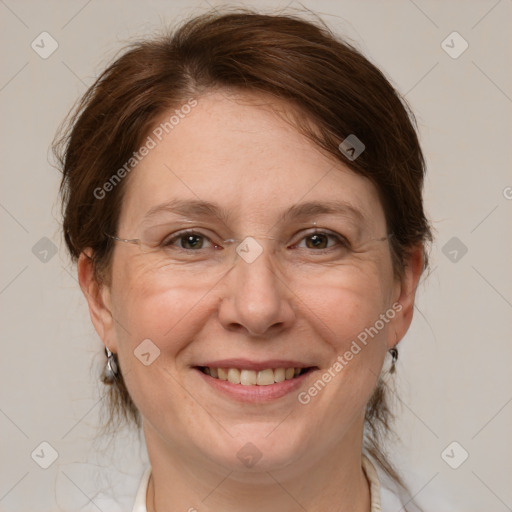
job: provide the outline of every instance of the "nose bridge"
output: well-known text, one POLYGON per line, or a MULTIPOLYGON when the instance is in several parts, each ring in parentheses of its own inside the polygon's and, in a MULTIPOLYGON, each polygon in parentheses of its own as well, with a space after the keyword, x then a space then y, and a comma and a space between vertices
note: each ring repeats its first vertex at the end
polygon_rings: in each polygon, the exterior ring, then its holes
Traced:
POLYGON ((276 278, 273 271, 275 252, 271 246, 272 242, 268 242, 264 245, 257 241, 252 237, 247 237, 244 241, 239 244, 236 249, 237 256, 235 262, 240 275, 245 279, 253 280, 257 282, 259 280, 266 279, 270 285, 276 278))
POLYGON ((230 324, 238 324, 244 326, 251 334, 263 335, 269 328, 278 324, 282 326, 289 324, 293 317, 293 312, 290 302, 290 298, 278 274, 274 259, 276 246, 276 241, 267 237, 260 237, 256 238, 251 236, 236 244, 234 265, 230 273, 225 307, 221 318, 230 324))
POLYGON ((268 236, 247 236, 240 242, 236 243, 235 250, 235 267, 238 273, 238 278, 251 283, 251 286, 255 286, 261 283, 265 287, 269 287, 278 292, 280 288, 280 284, 281 280, 277 274, 280 267, 277 260, 280 247, 278 239, 268 236))

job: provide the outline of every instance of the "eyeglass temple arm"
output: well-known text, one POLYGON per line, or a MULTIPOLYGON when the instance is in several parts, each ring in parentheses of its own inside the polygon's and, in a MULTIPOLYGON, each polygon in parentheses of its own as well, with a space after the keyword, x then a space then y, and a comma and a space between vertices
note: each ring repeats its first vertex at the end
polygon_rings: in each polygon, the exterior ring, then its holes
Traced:
POLYGON ((118 237, 114 235, 111 235, 107 233, 104 233, 106 237, 107 237, 116 241, 127 243, 138 244, 142 243, 140 239, 125 239, 118 237))

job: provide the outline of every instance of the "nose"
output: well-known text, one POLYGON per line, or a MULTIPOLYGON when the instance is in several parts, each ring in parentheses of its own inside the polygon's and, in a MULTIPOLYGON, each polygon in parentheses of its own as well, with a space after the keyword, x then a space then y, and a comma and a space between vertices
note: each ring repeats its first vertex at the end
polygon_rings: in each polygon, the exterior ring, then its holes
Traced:
POLYGON ((238 256, 232 269, 225 277, 222 299, 219 308, 219 319, 224 328, 231 331, 243 331, 251 336, 264 337, 274 336, 292 325, 295 318, 295 312, 292 306, 293 294, 287 287, 284 280, 273 267, 269 251, 265 250, 256 260, 249 262, 238 256))

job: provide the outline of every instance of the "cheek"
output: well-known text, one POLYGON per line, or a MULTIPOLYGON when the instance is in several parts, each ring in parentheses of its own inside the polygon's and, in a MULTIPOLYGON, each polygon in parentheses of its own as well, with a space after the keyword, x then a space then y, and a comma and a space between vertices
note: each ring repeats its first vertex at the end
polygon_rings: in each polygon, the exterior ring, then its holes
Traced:
POLYGON ((116 292, 114 299, 116 315, 125 325, 131 337, 153 337, 161 342, 167 335, 177 341, 181 338, 170 333, 178 328, 183 328, 186 323, 190 327, 190 321, 184 321, 195 314, 196 307, 205 293, 205 286, 200 276, 185 281, 178 278, 174 279, 163 269, 151 269, 143 262, 134 261, 131 265, 118 265, 116 292))
POLYGON ((170 282, 169 276, 164 276, 162 272, 150 271, 142 265, 119 265, 116 277, 115 293, 113 297, 114 312, 116 319, 116 331, 119 361, 129 387, 131 381, 151 388, 156 381, 165 381, 165 375, 157 375, 156 372, 163 368, 174 374, 176 367, 176 360, 201 330, 214 305, 206 291, 201 279, 195 279, 185 282, 170 282), (149 352, 151 357, 145 356, 146 360, 152 360, 156 354, 155 362, 146 367, 140 356, 149 352))
POLYGON ((391 303, 393 279, 390 267, 377 263, 373 265, 366 265, 364 270, 355 268, 335 278, 334 273, 329 283, 320 289, 311 288, 308 293, 303 292, 302 301, 309 306, 303 309, 303 313, 318 334, 329 346, 329 359, 310 385, 299 398, 301 403, 315 411, 316 415, 321 418, 325 428, 330 428, 337 431, 346 427, 351 418, 362 418, 367 403, 375 388, 387 349, 387 338, 392 335, 392 323, 396 313, 391 303))
POLYGON ((117 286, 113 301, 115 305, 116 329, 119 362, 129 394, 145 418, 160 418, 162 414, 162 403, 166 404, 166 417, 171 427, 177 429, 181 427, 178 419, 187 414, 193 415, 196 404, 179 381, 176 363, 180 355, 201 330, 206 318, 210 315, 213 305, 205 295, 205 290, 200 281, 195 286, 193 281, 187 284, 170 283, 168 279, 146 272, 142 268, 125 266, 120 269, 117 276, 117 286))
MULTIPOLYGON (((323 338, 328 341, 335 353, 344 352, 353 340, 370 327, 391 307, 392 287, 392 280, 383 265, 378 261, 361 267, 354 266, 337 271, 330 270, 327 277, 315 279, 307 286, 299 286, 299 283, 291 284, 292 289, 302 305, 300 315, 308 318, 308 322, 315 326, 315 331, 323 338)), ((391 322, 387 322, 383 325, 378 325, 380 331, 387 331, 391 322)))

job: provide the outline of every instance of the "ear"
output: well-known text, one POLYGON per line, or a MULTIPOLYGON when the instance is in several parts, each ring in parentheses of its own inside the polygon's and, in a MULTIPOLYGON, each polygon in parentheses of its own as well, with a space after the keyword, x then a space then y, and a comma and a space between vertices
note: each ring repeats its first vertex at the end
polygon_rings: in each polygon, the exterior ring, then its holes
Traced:
POLYGON ((88 247, 80 255, 77 265, 79 283, 82 291, 88 303, 90 317, 96 331, 103 342, 112 352, 117 352, 117 343, 115 333, 114 324, 115 324, 111 310, 111 298, 110 289, 106 284, 99 282, 94 274, 92 255, 92 250, 88 247))
POLYGON ((404 337, 410 326, 413 316, 415 296, 420 277, 423 271, 424 261, 423 245, 421 244, 412 248, 406 258, 404 271, 402 277, 397 279, 393 304, 401 305, 395 309, 397 313, 393 321, 393 327, 395 334, 394 338, 390 336, 388 348, 392 348, 404 337))

